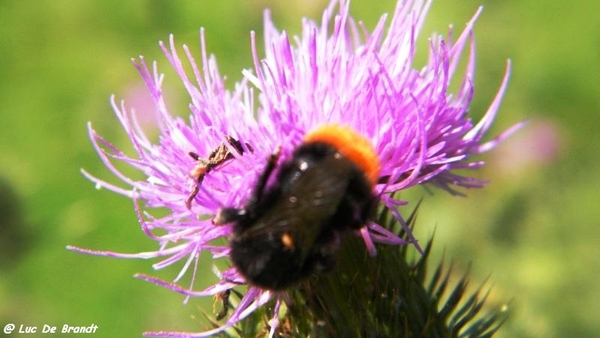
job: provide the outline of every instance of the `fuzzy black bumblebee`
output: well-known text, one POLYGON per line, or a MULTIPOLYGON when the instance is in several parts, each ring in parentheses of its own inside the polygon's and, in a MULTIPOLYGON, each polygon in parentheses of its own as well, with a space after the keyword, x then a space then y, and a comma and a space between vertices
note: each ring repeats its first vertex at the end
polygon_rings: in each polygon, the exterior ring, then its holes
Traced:
POLYGON ((314 273, 330 270, 333 266, 341 235, 346 231, 359 229, 365 225, 371 216, 377 200, 373 193, 373 185, 368 175, 354 157, 346 156, 333 143, 320 141, 317 137, 316 141, 306 142, 297 147, 289 160, 279 166, 272 184, 266 186, 277 165, 279 151, 272 155, 258 181, 250 199, 243 209, 225 208, 220 210, 214 221, 218 224, 233 222, 233 234, 230 239, 231 259, 238 270, 247 280, 249 284, 272 290, 283 290, 314 273))

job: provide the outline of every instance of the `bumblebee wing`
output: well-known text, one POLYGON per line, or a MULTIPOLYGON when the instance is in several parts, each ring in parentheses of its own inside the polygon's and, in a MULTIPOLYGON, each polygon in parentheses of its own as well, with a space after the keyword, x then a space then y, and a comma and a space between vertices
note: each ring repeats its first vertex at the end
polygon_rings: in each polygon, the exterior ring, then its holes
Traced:
POLYGON ((311 250, 317 239, 325 230, 326 223, 336 212, 338 207, 346 192, 350 175, 348 164, 341 160, 332 158, 324 161, 304 171, 282 195, 280 199, 265 212, 256 222, 253 226, 244 231, 243 237, 267 236, 280 236, 283 245, 293 250, 301 250, 300 257, 304 260, 311 250))

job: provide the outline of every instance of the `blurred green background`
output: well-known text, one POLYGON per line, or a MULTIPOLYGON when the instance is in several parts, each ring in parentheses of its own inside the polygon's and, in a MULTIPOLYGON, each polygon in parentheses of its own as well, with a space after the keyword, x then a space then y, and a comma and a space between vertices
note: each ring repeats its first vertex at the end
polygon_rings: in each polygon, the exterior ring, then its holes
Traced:
MULTIPOLYGON (((89 143, 85 124, 91 120, 96 130, 123 149, 132 150, 108 103, 111 93, 142 110, 144 103, 135 101, 145 89, 129 59, 141 54, 148 60, 158 60, 161 71, 165 73, 172 111, 185 113, 185 94, 156 44, 173 32, 179 45, 186 43, 198 54, 198 28, 205 27, 209 53, 214 53, 230 87, 241 78, 241 69, 252 67, 249 46, 249 30, 262 31, 262 8, 271 7, 277 26, 298 34, 302 15, 319 20, 325 1, 187 1, 70 1, 62 0, 18 1, 2 0, 0 8, 0 326, 10 323, 29 325, 99 325, 97 337, 136 337, 146 330, 199 330, 202 309, 211 313, 211 299, 195 300, 184 306, 182 296, 131 277, 136 272, 153 273, 150 261, 113 259, 82 255, 65 250, 66 244, 126 252, 151 251, 157 247, 141 233, 130 200, 104 190, 99 191, 79 173, 80 167, 114 182, 89 143)), ((477 49, 476 95, 471 110, 475 117, 481 116, 498 88, 507 57, 513 60, 513 76, 491 136, 520 120, 529 119, 531 124, 484 158, 489 164, 475 175, 492 180, 484 190, 468 191, 468 198, 453 197, 437 190, 431 197, 423 189, 407 193, 407 198, 425 197, 416 234, 424 241, 435 232, 437 256, 455 260, 457 275, 470 268, 474 286, 487 280, 492 286, 491 305, 511 300, 512 315, 498 337, 600 337, 600 276, 599 213, 600 169, 598 118, 600 103, 600 4, 590 1, 534 0, 530 1, 440 0, 433 4, 421 42, 433 31, 445 33, 450 22, 460 31, 479 5, 486 7, 476 25, 477 49)), ((354 0, 351 13, 372 28, 381 13, 393 11, 395 1, 354 0)), ((176 267, 154 274, 170 280, 178 271, 176 267)))

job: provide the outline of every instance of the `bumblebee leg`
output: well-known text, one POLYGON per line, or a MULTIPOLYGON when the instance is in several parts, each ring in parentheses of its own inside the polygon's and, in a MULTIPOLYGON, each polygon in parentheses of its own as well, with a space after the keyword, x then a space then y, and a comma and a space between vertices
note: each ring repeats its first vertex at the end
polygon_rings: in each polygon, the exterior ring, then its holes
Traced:
POLYGON ((220 300, 222 303, 222 308, 216 316, 216 320, 220 320, 224 318, 227 314, 230 306, 229 299, 231 291, 231 289, 229 289, 215 295, 216 301, 220 300))
POLYGON ((238 220, 246 216, 246 209, 241 209, 226 207, 227 208, 222 208, 218 210, 214 218, 212 220, 213 225, 220 225, 230 223, 238 220))
POLYGON ((255 189, 246 207, 241 209, 229 207, 219 209, 212 221, 213 224, 220 225, 230 223, 241 219, 248 216, 248 210, 254 210, 256 203, 261 200, 263 191, 269 178, 275 167, 281 151, 281 147, 277 147, 274 153, 270 156, 264 171, 260 176, 255 189))
POLYGON ((232 292, 233 293, 241 300, 242 299, 244 295, 234 289, 229 289, 215 295, 215 303, 220 300, 222 303, 222 307, 218 314, 215 317, 216 320, 220 320, 222 319, 227 315, 229 308, 231 305, 229 301, 229 298, 232 292))
POLYGON ((253 210, 255 205, 262 199, 262 195, 268 180, 276 165, 280 155, 281 151, 281 146, 278 146, 275 150, 273 154, 269 157, 267 164, 263 172, 260 176, 253 194, 250 199, 248 204, 247 209, 253 210))

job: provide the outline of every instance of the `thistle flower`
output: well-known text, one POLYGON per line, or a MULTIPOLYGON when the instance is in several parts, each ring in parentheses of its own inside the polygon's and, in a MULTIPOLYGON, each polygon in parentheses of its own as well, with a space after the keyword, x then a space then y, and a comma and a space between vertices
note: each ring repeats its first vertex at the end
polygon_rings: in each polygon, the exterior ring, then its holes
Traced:
MULTIPOLYGON (((189 93, 189 120, 174 116, 169 110, 162 91, 163 76, 154 62, 150 67, 142 57, 133 61, 149 90, 159 116, 160 140, 153 144, 138 123, 135 114, 113 98, 112 105, 135 150, 135 156, 128 156, 99 135, 88 125, 91 140, 103 162, 126 187, 113 185, 82 171, 95 184, 131 198, 144 232, 160 244, 157 251, 128 254, 68 247, 74 251, 119 258, 160 258, 153 268, 161 269, 181 260, 186 262, 172 283, 144 275, 136 276, 190 297, 217 295, 248 282, 234 267, 218 273, 221 282, 196 292, 197 265, 201 253, 210 253, 214 259, 229 257, 229 246, 214 245, 214 240, 231 236, 232 226, 215 226, 211 220, 223 207, 244 205, 250 198, 257 180, 275 149, 281 149, 280 162, 287 160, 306 134, 324 125, 340 125, 353 130, 371 143, 379 162, 379 176, 372 191, 410 234, 409 229, 396 207, 407 204, 393 194, 412 186, 429 183, 455 194, 461 193, 456 188, 483 187, 485 181, 456 174, 456 169, 476 169, 484 163, 471 158, 489 150, 521 125, 516 125, 490 141, 481 141, 494 119, 507 84, 510 62, 496 96, 479 122, 473 123, 466 113, 473 96, 474 52, 473 25, 481 10, 477 11, 455 40, 452 29, 446 37, 434 35, 429 41, 429 59, 421 71, 413 68, 417 39, 431 1, 399 1, 390 21, 384 14, 372 31, 350 18, 348 1, 332 0, 324 12, 321 24, 304 19, 301 34, 292 38, 275 28, 268 11, 265 15, 265 57, 260 59, 253 32, 251 36, 254 70, 243 70, 243 80, 230 91, 226 89, 213 56, 207 56, 203 30, 200 31, 201 67, 197 64, 189 48, 184 44, 181 58, 171 35, 168 46, 161 42, 160 46, 189 93), (467 65, 456 94, 449 93, 450 82, 455 80, 458 64, 465 49, 467 53, 467 65), (145 174, 146 180, 133 180, 118 170, 112 162, 123 162, 145 174), (176 284, 187 273, 193 274, 189 287, 176 284), (151 216, 154 209, 161 210, 160 216, 151 216), (191 72, 186 72, 184 62, 189 64, 191 72)), ((272 334, 278 325, 279 310, 286 299, 285 293, 262 289, 251 285, 225 324, 213 330, 201 333, 149 332, 148 336, 207 336, 231 327, 259 307, 275 298, 274 316, 270 323, 272 334)), ((370 221, 358 232, 370 253, 376 255, 374 242, 403 246, 407 241, 420 248, 411 234, 406 240, 375 221, 370 221)))

